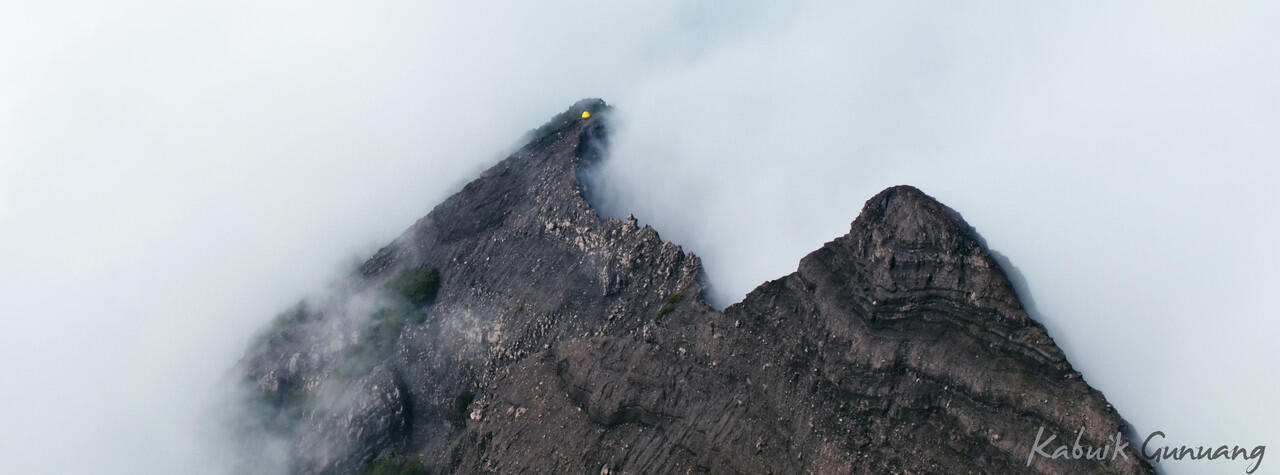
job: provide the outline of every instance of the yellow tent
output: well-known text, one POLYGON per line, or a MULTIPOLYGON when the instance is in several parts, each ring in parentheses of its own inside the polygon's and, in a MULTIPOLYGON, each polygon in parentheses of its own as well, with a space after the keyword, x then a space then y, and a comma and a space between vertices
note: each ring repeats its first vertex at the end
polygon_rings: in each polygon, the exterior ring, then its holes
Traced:
POLYGON ((581 115, 581 118, 584 119, 589 118, 591 114, 589 113, 591 112, 587 111, 584 110, 581 115))

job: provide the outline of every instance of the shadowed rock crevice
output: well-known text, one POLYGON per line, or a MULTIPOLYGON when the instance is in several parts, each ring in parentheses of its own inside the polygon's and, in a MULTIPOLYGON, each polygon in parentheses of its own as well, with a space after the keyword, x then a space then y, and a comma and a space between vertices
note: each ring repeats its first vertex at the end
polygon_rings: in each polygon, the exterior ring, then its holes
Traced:
POLYGON ((239 364, 245 378, 265 400, 301 400, 305 409, 291 432, 289 470, 300 473, 345 473, 381 460, 414 460, 433 472, 666 473, 697 471, 757 473, 1012 472, 1150 472, 1135 458, 1104 462, 1039 459, 1029 468, 1025 458, 1038 427, 1066 436, 1085 426, 1085 441, 1098 446, 1125 424, 1103 397, 1080 378, 1043 328, 1026 314, 1003 271, 973 230, 953 211, 913 187, 895 186, 871 198, 848 231, 802 259, 795 273, 765 283, 720 313, 704 302, 701 262, 647 226, 601 215, 589 205, 582 171, 606 157, 608 108, 600 101, 582 101, 531 134, 529 144, 485 172, 368 260, 337 295, 307 307, 306 319, 286 322, 239 364), (388 357, 356 381, 335 388, 331 376, 351 342, 359 340, 360 302, 405 269, 439 268, 436 298, 402 328, 388 357))

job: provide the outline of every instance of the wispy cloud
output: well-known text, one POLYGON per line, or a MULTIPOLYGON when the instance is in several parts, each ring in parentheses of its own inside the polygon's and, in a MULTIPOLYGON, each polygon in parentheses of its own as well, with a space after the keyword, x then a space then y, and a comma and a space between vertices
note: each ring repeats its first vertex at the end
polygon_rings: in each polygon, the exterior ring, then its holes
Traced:
POLYGON ((170 2, 136 0, 112 4, 17 2, 0 10, 0 217, 0 351, 9 379, 0 455, 18 472, 169 473, 219 467, 197 433, 214 388, 254 330, 303 294, 323 287, 345 264, 391 238, 510 147, 516 137, 578 98, 598 95, 618 106, 619 136, 605 175, 609 210, 631 213, 705 258, 716 302, 734 302, 758 282, 788 273, 803 254, 845 231, 865 199, 889 184, 914 183, 958 210, 1025 274, 1043 320, 1074 362, 1142 430, 1160 429, 1199 440, 1268 437, 1280 385, 1260 368, 1277 359, 1277 326, 1266 298, 1280 289, 1272 237, 1278 229, 1274 133, 1280 119, 1274 6, 1161 4, 1159 9, 1105 5, 1034 6, 1018 2, 981 6, 853 3, 737 4, 731 9, 662 2, 440 6, 401 2, 344 3, 170 2))

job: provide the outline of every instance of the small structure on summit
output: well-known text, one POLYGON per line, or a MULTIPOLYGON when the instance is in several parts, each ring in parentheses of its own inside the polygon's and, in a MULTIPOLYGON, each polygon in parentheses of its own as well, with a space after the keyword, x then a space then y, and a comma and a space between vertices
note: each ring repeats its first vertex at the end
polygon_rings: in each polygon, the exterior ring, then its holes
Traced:
POLYGON ((590 112, 586 110, 584 110, 581 114, 581 118, 584 119, 586 119, 590 117, 590 112))

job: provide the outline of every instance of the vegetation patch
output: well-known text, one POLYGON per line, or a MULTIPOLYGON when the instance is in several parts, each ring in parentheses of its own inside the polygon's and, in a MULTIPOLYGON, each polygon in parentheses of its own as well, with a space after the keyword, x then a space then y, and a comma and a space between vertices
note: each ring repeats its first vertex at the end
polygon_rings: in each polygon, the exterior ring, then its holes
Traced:
POLYGON ((289 328, 301 323, 306 320, 309 314, 305 301, 300 301, 287 310, 276 315, 272 320, 268 327, 257 334, 252 341, 250 345, 250 351, 256 351, 265 350, 267 345, 274 340, 280 339, 289 328))
MULTIPOLYGON (((334 378, 350 381, 367 375, 378 365, 391 356, 397 341, 407 325, 425 323, 427 316, 424 307, 434 303, 440 284, 440 272, 432 266, 402 270, 381 289, 380 307, 361 328, 359 339, 339 355, 335 363, 334 378)), ((312 403, 308 394, 286 380, 274 391, 258 393, 264 409, 270 408, 272 414, 263 416, 263 425, 282 433, 289 431, 312 403)), ((272 345, 288 344, 294 329, 321 315, 301 301, 275 317, 269 327, 257 336, 249 351, 268 351, 272 345)), ((375 472, 377 473, 426 473, 424 472, 395 472, 375 472)), ((409 471, 421 466, 405 465, 409 471)), ((252 379, 245 379, 247 384, 257 384, 252 379)))
POLYGON ((421 267, 403 271, 388 283, 385 289, 385 306, 373 314, 362 330, 359 340, 344 352, 337 365, 337 375, 345 379, 354 379, 369 373, 374 367, 391 356, 395 344, 406 326, 425 322, 426 314, 421 307, 434 303, 440 284, 440 274, 435 267, 421 267))
POLYGON ((466 411, 475 399, 475 393, 469 390, 465 390, 457 396, 454 401, 454 410, 460 415, 466 415, 466 411))
POLYGON ((420 306, 433 302, 438 292, 440 282, 438 269, 431 267, 422 267, 414 269, 405 270, 390 283, 390 288, 401 297, 407 300, 411 305, 420 306))
POLYGON ((664 304, 657 313, 654 318, 655 322, 661 321, 665 316, 673 311, 684 298, 682 294, 678 293, 669 296, 664 304))
POLYGON ((359 473, 362 475, 425 475, 429 472, 416 460, 399 460, 385 459, 365 466, 359 473))
POLYGON ((352 379, 368 374, 375 366, 390 357, 394 346, 407 322, 419 320, 418 313, 402 307, 384 308, 373 315, 362 332, 358 341, 344 352, 338 363, 337 372, 340 377, 352 379))
POLYGON ((551 120, 539 127, 531 131, 527 134, 528 142, 540 140, 562 129, 568 125, 582 119, 582 112, 587 112, 591 115, 596 115, 599 111, 608 109, 609 107, 602 99, 583 99, 576 103, 567 110, 554 116, 551 120))

